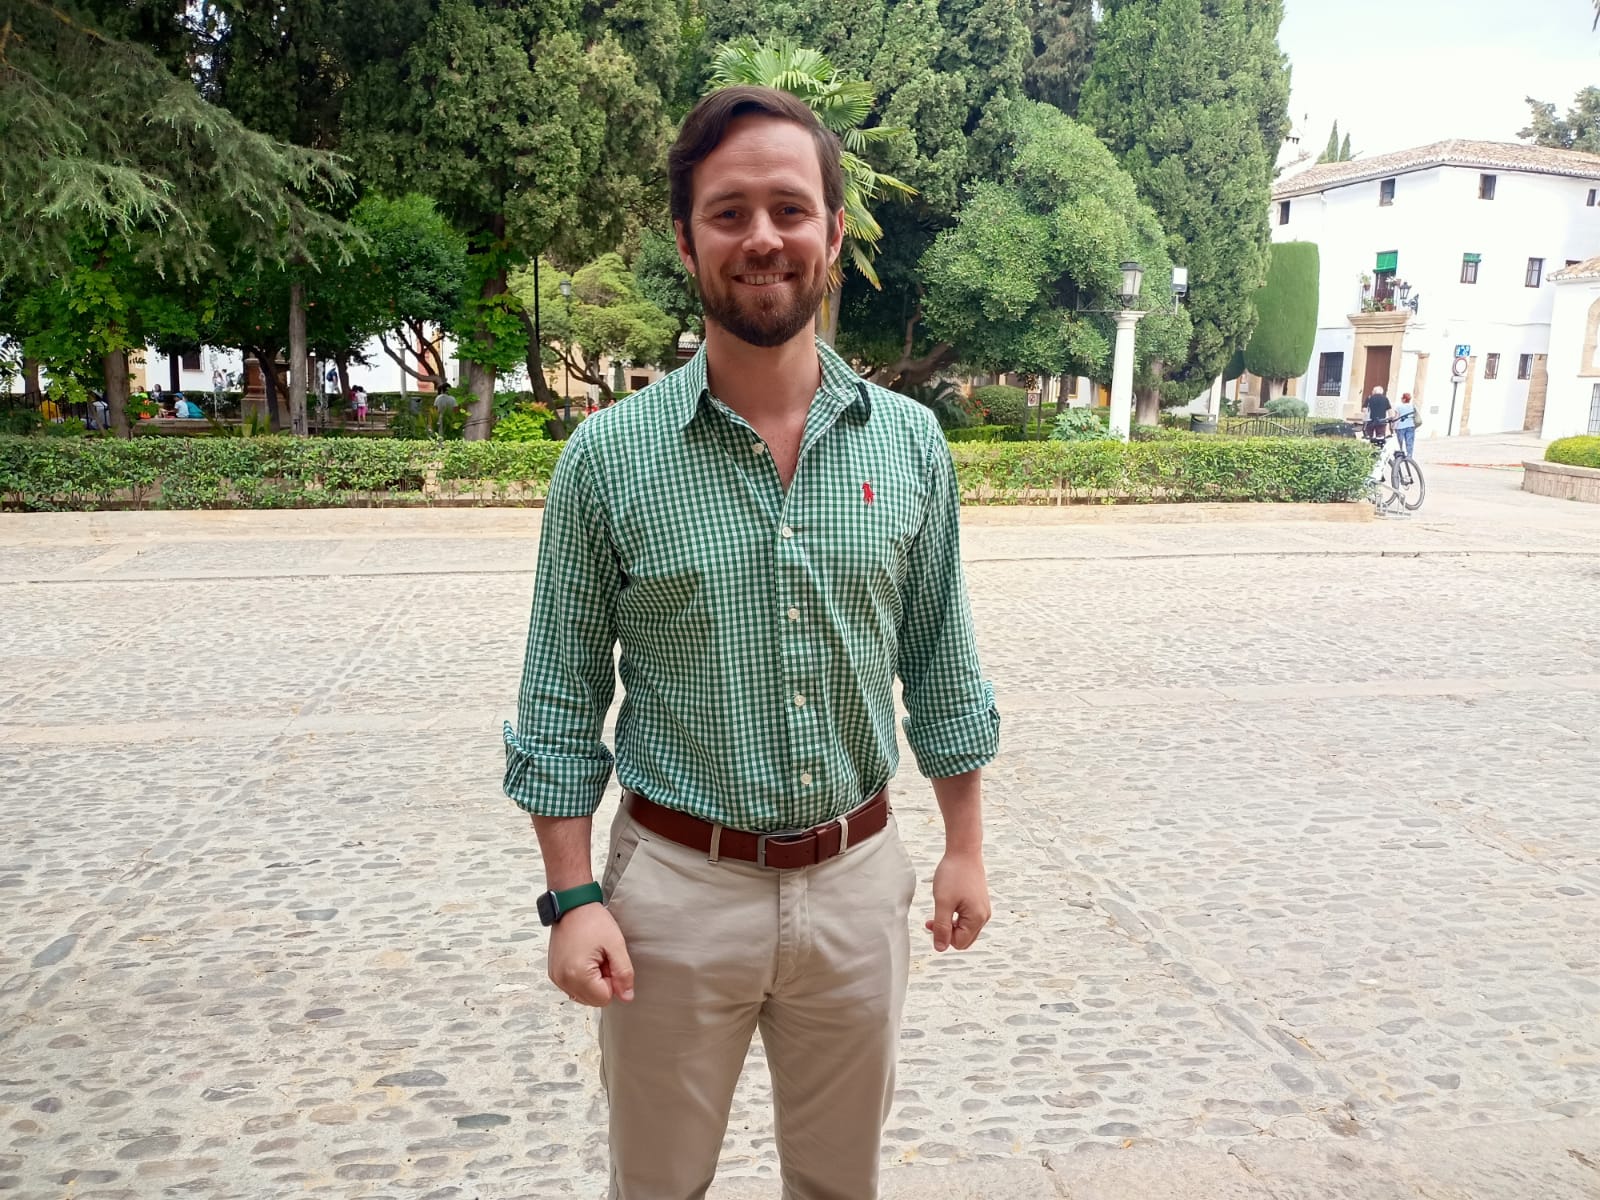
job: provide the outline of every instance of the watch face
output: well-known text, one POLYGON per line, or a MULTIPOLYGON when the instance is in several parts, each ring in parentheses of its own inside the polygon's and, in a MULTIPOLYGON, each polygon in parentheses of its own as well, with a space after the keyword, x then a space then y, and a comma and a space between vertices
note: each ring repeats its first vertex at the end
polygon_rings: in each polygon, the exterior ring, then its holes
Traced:
POLYGON ((542 924, 547 927, 556 923, 560 914, 554 892, 548 891, 537 897, 536 907, 542 924))

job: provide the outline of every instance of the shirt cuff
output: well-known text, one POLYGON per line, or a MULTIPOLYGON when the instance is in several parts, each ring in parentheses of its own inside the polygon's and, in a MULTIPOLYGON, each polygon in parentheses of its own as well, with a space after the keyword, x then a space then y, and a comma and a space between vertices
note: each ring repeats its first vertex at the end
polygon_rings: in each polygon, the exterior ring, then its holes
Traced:
POLYGON ((929 724, 917 723, 911 715, 905 718, 904 727, 920 773, 929 779, 946 778, 981 768, 992 760, 998 752, 1000 717, 995 703, 992 685, 986 681, 982 686, 986 705, 978 710, 929 724))
POLYGON ((598 809, 611 776, 613 764, 612 755, 600 744, 593 755, 552 754, 528 749, 507 721, 502 728, 507 760, 503 784, 504 793, 521 808, 533 816, 556 817, 589 817, 598 809))

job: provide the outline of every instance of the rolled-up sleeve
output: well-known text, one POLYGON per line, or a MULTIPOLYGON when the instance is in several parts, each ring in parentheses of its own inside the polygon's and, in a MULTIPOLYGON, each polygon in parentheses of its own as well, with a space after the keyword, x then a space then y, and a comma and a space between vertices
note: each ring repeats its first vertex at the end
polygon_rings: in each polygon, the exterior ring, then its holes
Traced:
POLYGON ((503 787, 508 797, 535 816, 584 817, 597 810, 614 762, 600 735, 614 691, 615 610, 621 575, 587 448, 586 426, 579 425, 558 462, 546 497, 529 630, 517 709, 517 728, 508 723, 502 729, 507 758, 503 787))
POLYGON ((999 718, 992 685, 982 677, 961 561, 959 541, 960 491, 950 454, 942 436, 935 431, 928 444, 928 505, 921 527, 910 546, 899 650, 899 667, 907 713, 905 729, 920 772, 928 778, 945 778, 976 769, 991 761, 999 748, 999 718))

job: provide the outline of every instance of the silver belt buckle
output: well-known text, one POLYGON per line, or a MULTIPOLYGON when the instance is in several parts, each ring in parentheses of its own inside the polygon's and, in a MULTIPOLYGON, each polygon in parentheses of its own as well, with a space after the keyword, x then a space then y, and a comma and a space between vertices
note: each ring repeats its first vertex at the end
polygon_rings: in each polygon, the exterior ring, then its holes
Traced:
POLYGON ((813 833, 812 828, 775 831, 758 835, 756 864, 761 867, 767 867, 766 856, 766 848, 769 840, 777 840, 781 843, 787 840, 793 841, 813 833))

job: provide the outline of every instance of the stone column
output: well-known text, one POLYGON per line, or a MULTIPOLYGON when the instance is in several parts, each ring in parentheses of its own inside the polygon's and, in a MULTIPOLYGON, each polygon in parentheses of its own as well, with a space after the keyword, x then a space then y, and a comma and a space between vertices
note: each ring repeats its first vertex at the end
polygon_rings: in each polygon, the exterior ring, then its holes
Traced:
POLYGON ((1115 314, 1116 330, 1110 408, 1111 433, 1124 442, 1130 439, 1133 393, 1135 334, 1138 320, 1146 313, 1124 309, 1115 314))

